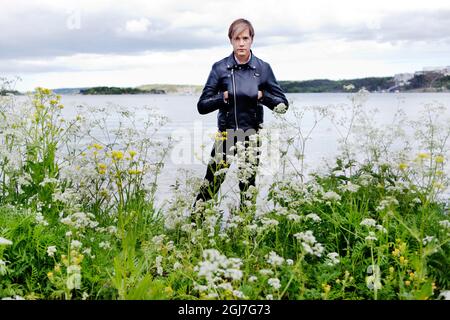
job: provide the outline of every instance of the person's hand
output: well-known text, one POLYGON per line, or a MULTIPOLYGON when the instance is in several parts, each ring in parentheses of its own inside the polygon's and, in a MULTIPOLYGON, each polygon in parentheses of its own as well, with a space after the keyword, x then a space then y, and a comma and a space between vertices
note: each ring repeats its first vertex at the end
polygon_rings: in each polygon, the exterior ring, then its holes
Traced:
POLYGON ((223 92, 224 102, 228 103, 228 91, 225 91, 223 92))
POLYGON ((263 96, 263 92, 262 91, 258 91, 258 98, 256 99, 260 100, 263 96))

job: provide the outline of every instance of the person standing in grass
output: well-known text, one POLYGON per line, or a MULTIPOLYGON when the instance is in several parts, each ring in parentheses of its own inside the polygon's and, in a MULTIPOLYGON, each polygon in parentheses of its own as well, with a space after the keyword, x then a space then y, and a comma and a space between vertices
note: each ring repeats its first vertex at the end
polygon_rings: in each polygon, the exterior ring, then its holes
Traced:
MULTIPOLYGON (((255 33, 252 25, 247 19, 237 19, 229 26, 228 35, 233 51, 229 56, 213 64, 207 80, 197 105, 199 114, 207 114, 218 110, 218 130, 205 177, 206 183, 202 185, 194 204, 194 208, 198 200, 207 201, 216 195, 222 183, 225 179, 226 173, 228 167, 227 156, 235 155, 236 143, 241 141, 247 150, 252 136, 256 137, 263 121, 263 105, 279 112, 286 112, 288 105, 288 101, 276 79, 270 65, 266 62, 256 57, 251 49, 255 33)), ((239 183, 241 209, 245 198, 245 193, 251 185, 255 186, 256 171, 259 161, 259 153, 252 158, 257 160, 249 175, 248 170, 239 183)), ((258 137, 256 143, 258 147, 260 143, 258 137)), ((238 168, 242 171, 243 167, 238 168)))

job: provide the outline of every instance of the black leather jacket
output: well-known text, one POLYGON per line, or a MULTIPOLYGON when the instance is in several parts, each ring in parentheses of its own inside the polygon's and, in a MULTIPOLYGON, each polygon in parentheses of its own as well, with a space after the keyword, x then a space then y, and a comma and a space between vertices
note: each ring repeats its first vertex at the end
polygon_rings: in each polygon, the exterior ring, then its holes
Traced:
POLYGON ((218 127, 219 131, 224 131, 227 129, 241 129, 245 131, 249 129, 253 129, 258 130, 263 122, 263 105, 267 106, 271 110, 280 103, 284 103, 288 108, 288 102, 283 91, 277 82, 273 72, 269 64, 258 58, 251 51, 251 57, 248 63, 244 64, 238 64, 234 57, 234 53, 227 57, 217 62, 213 65, 205 86, 198 102, 197 106, 199 114, 206 114, 218 110, 218 127), (228 91, 228 102, 224 101, 223 91, 228 91), (263 98, 258 101, 258 90, 263 91, 263 98))

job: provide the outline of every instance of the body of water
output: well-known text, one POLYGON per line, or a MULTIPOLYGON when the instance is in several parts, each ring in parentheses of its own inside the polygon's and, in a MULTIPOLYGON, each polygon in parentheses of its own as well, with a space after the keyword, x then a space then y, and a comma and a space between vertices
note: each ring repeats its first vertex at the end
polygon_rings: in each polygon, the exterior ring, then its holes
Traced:
MULTIPOLYGON (((111 104, 123 106, 134 113, 142 112, 142 106, 149 106, 157 109, 171 120, 161 130, 161 136, 182 136, 187 137, 183 142, 188 153, 182 162, 175 153, 170 154, 166 162, 165 167, 159 181, 158 201, 162 201, 168 193, 170 184, 174 182, 177 174, 177 170, 182 168, 192 170, 196 176, 203 177, 207 166, 198 159, 198 153, 202 155, 203 161, 207 161, 214 140, 208 136, 216 130, 217 112, 206 115, 200 115, 197 110, 198 96, 184 95, 104 95, 62 95, 62 102, 65 106, 64 112, 66 117, 76 114, 76 105, 82 105, 100 107, 106 107, 111 104), (201 147, 203 143, 205 147, 202 152, 201 147)), ((391 123, 395 113, 400 108, 404 110, 410 120, 416 119, 426 103, 441 104, 445 106, 450 106, 450 93, 369 93, 363 107, 378 110, 373 120, 381 124, 391 123)), ((305 153, 305 160, 307 164, 319 164, 322 159, 334 154, 337 149, 337 134, 330 121, 322 121, 313 131, 305 153)), ((340 106, 350 109, 352 104, 351 94, 341 93, 311 93, 307 94, 286 94, 292 105, 301 110, 306 107, 319 106, 336 109, 340 106)), ((302 125, 307 133, 314 125, 314 114, 307 112, 302 120, 302 125)), ((275 120, 274 116, 269 109, 265 107, 265 124, 270 126, 275 120)), ((232 183, 225 181, 224 188, 231 188, 232 183)), ((113 127, 119 125, 113 121, 108 124, 113 127)), ((292 117, 289 112, 285 115, 289 118, 292 117)))

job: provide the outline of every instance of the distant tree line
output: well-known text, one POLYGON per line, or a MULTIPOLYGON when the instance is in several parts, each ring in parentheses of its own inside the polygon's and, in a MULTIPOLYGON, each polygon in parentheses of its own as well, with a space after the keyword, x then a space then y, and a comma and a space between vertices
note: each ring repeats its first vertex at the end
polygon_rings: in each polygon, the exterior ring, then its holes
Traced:
POLYGON ((404 89, 420 89, 425 88, 446 89, 450 89, 450 76, 445 76, 440 73, 436 72, 427 72, 427 73, 415 75, 410 81, 409 79, 409 84, 404 89))
POLYGON ((1 89, 0 87, 0 96, 13 95, 21 95, 23 94, 18 91, 16 90, 11 90, 1 89))
POLYGON ((80 92, 81 94, 86 95, 112 95, 117 94, 115 95, 122 94, 165 94, 165 90, 156 89, 144 90, 136 88, 126 87, 123 88, 119 87, 91 87, 93 88, 81 89, 80 92))
POLYGON ((372 92, 377 92, 391 90, 395 89, 400 91, 417 90, 423 89, 425 91, 428 89, 432 89, 436 91, 446 90, 450 90, 450 76, 446 76, 441 73, 432 71, 419 74, 415 74, 413 78, 408 81, 408 83, 402 86, 396 86, 394 79, 394 77, 372 77, 355 79, 341 80, 336 80, 336 81, 325 79, 310 80, 304 81, 278 81, 285 92, 290 93, 309 93, 332 92, 355 92, 363 88, 372 92), (343 87, 351 84, 354 88, 350 90, 347 90, 343 87))
POLYGON ((331 92, 349 92, 343 86, 351 84, 355 87, 350 92, 354 92, 359 90, 364 87, 366 90, 373 91, 379 91, 386 90, 395 85, 393 77, 370 77, 366 78, 343 80, 333 80, 323 79, 300 81, 279 81, 280 85, 285 92, 290 93, 308 93, 331 92))

